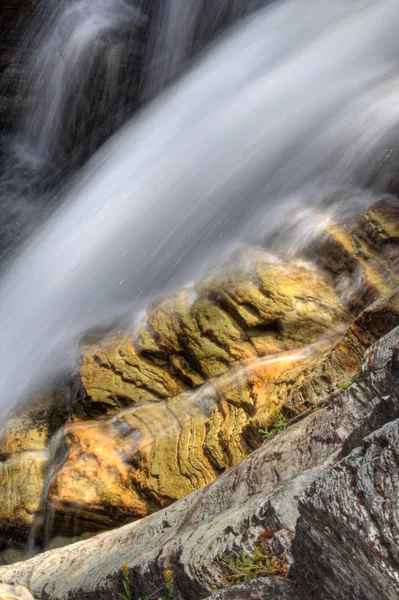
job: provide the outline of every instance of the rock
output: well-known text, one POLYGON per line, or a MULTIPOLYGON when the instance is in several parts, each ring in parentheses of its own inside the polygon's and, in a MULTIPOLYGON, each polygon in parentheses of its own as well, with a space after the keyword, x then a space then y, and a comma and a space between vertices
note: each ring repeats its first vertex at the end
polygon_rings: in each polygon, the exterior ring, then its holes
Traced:
POLYGON ((17 539, 24 540, 28 534, 35 520, 39 515, 48 462, 48 455, 44 452, 25 452, 0 463, 0 499, 1 511, 0 524, 3 530, 7 531, 8 537, 13 530, 17 539))
POLYGON ((44 451, 49 445, 50 440, 65 422, 69 413, 65 398, 69 393, 66 382, 57 380, 49 390, 45 393, 38 395, 14 409, 0 428, 0 458, 4 459, 23 452, 44 451))
POLYGON ((35 600, 31 594, 28 589, 19 585, 12 585, 0 584, 0 600, 35 600))
POLYGON ((283 353, 280 357, 253 363, 218 378, 194 392, 180 394, 167 400, 130 408, 109 419, 96 421, 71 423, 64 428, 64 441, 67 453, 65 461, 56 474, 49 490, 48 507, 53 513, 53 525, 56 531, 63 531, 65 515, 74 514, 77 530, 94 530, 122 524, 128 519, 139 518, 157 510, 211 482, 225 469, 237 463, 261 443, 257 428, 251 444, 251 431, 264 413, 268 419, 274 411, 278 411, 280 402, 291 382, 300 377, 301 370, 315 357, 283 353), (80 484, 85 481, 84 490, 80 484))
POLYGON ((290 401, 294 410, 302 404, 307 407, 325 395, 330 393, 341 385, 346 384, 352 377, 356 376, 365 352, 374 343, 399 325, 399 287, 396 287, 389 295, 375 302, 358 316, 350 326, 346 334, 342 336, 334 346, 311 372, 306 373, 304 380, 293 393, 290 401))
POLYGON ((90 410, 111 413, 130 404, 158 401, 199 386, 210 378, 222 375, 238 362, 295 348, 316 341, 334 324, 347 320, 348 316, 330 286, 323 282, 313 270, 293 263, 285 265, 261 250, 253 249, 238 257, 235 263, 241 262, 235 271, 210 277, 193 289, 187 288, 169 297, 161 299, 149 306, 144 324, 140 328, 136 336, 123 336, 107 339, 98 345, 84 347, 80 373, 85 393, 90 400, 90 410))
MULTIPOLYGON (((389 293, 392 288, 399 283, 399 246, 397 242, 398 226, 399 200, 394 198, 385 198, 372 205, 366 213, 355 221, 348 218, 346 224, 338 221, 327 205, 327 213, 309 208, 290 215, 290 220, 268 240, 271 246, 288 257, 300 257, 318 264, 332 278, 336 292, 347 306, 355 315, 366 306, 389 293)), ((341 213, 352 202, 351 198, 344 198, 345 207, 342 206, 342 198, 336 198, 337 204, 341 203, 341 213)))
POLYGON ((20 548, 10 547, 2 553, 3 559, 6 564, 12 564, 26 560, 35 555, 20 548))
POLYGON ((24 543, 33 524, 37 525, 43 514, 47 476, 55 458, 52 452, 51 440, 68 416, 68 409, 64 400, 66 382, 57 380, 57 388, 45 394, 40 395, 14 410, 0 429, 0 501, 1 505, 0 520, 0 529, 5 533, 0 535, 0 540, 8 543, 11 535, 13 542, 24 543))
POLYGON ((249 582, 229 589, 223 590, 209 597, 207 600, 259 600, 264 598, 270 600, 305 600, 306 596, 298 587, 295 583, 283 578, 277 576, 275 577, 255 579, 249 582))
POLYGON ((147 515, 211 482, 227 468, 236 464, 262 443, 259 429, 271 425, 292 388, 300 382, 305 367, 315 366, 318 355, 326 348, 314 346, 312 353, 294 350, 300 345, 315 341, 335 323, 347 318, 345 310, 330 287, 308 268, 294 263, 285 265, 258 249, 236 258, 243 263, 238 272, 225 272, 224 277, 212 275, 193 290, 185 289, 150 306, 147 312, 147 322, 139 330, 136 338, 117 337, 107 339, 96 346, 85 345, 80 373, 85 394, 91 401, 80 407, 62 433, 66 456, 49 489, 47 508, 52 512, 54 532, 70 534, 69 516, 74 515, 75 532, 102 529, 147 515), (94 416, 108 414, 108 419, 87 420, 88 414, 94 416), (271 358, 264 357, 264 352, 273 353, 271 358))
MULTIPOLYGON (((271 428, 281 413, 295 417, 354 376, 366 349, 398 323, 398 290, 361 313, 337 343, 337 331, 350 321, 349 310, 390 289, 396 281, 391 259, 394 255, 395 226, 388 223, 396 205, 385 202, 371 208, 355 232, 335 224, 322 239, 328 249, 334 245, 335 266, 325 263, 322 270, 302 261, 283 262, 257 247, 236 252, 232 267, 210 273, 203 281, 152 303, 134 332, 123 332, 95 342, 87 336, 82 344, 81 393, 66 424, 70 410, 53 410, 65 403, 38 398, 27 410, 23 408, 4 426, 0 440, 0 458, 19 457, 19 470, 11 470, 4 496, 8 498, 3 523, 24 532, 37 517, 47 514, 44 527, 36 527, 36 534, 75 536, 84 531, 95 532, 144 517, 208 484, 261 445, 263 428, 271 428), (348 307, 339 297, 342 277, 357 280, 360 267, 366 291, 357 302, 348 299, 348 307), (30 485, 22 489, 23 468, 30 469, 26 478, 30 485), (34 452, 41 467, 31 471, 34 452), (51 479, 46 480, 46 471, 51 464, 51 479), (35 472, 35 504, 32 497, 35 472)), ((313 244, 319 263, 323 254, 321 245, 313 244)))
POLYGON ((373 205, 359 221, 357 228, 357 233, 371 245, 376 249, 381 252, 396 273, 399 273, 399 254, 398 250, 399 238, 399 203, 397 199, 390 198, 380 201, 373 205))
MULTIPOLYGON (((368 350, 358 381, 349 388, 325 399, 326 408, 310 414, 275 437, 209 485, 142 520, 62 549, 52 551, 16 565, 0 568, 0 581, 18 581, 29 586, 38 599, 104 600, 121 588, 121 565, 127 564, 136 594, 144 596, 161 588, 165 569, 172 569, 179 600, 196 600, 207 597, 226 582, 226 571, 221 557, 240 553, 244 547, 251 554, 261 537, 267 535, 269 547, 283 555, 294 534, 298 517, 298 498, 308 489, 317 490, 300 504, 302 524, 298 526, 295 541, 293 574, 310 589, 314 562, 320 561, 316 572, 332 578, 332 583, 324 582, 322 590, 340 590, 339 575, 328 571, 328 559, 323 558, 324 548, 338 547, 340 563, 350 562, 345 547, 347 536, 352 550, 355 536, 374 536, 381 524, 381 541, 388 546, 389 529, 380 515, 385 515, 395 529, 396 458, 397 432, 392 429, 365 442, 365 453, 349 455, 370 432, 399 417, 398 375, 399 369, 399 327, 368 350), (339 495, 349 496, 359 504, 352 524, 350 513, 339 519, 337 540, 322 526, 329 513, 340 509, 339 495), (370 464, 378 465, 373 456, 383 456, 383 479, 372 488, 381 485, 391 502, 384 503, 384 497, 374 490, 368 499, 370 464), (315 544, 306 533, 312 525, 312 513, 322 515, 314 524, 315 533, 323 540, 323 546, 315 544), (374 527, 364 528, 362 519, 368 510, 376 520, 374 527), (355 483, 361 494, 356 493, 357 487, 347 487, 357 469, 365 472, 355 483), (300 574, 305 568, 305 538, 313 559, 306 567, 309 572, 300 574), (332 486, 322 483, 331 480, 331 472, 338 482, 332 486), (362 461, 369 447, 370 460, 362 461)), ((386 562, 377 554, 369 547, 370 553, 378 566, 386 562)), ((360 544, 361 556, 366 555, 368 546, 367 542, 360 544)), ((277 578, 267 585, 272 589, 280 584, 277 578)), ((397 596, 369 596, 365 599, 392 598, 397 596)), ((389 574, 384 590, 393 584, 389 574)), ((347 593, 344 598, 364 598, 347 593)), ((295 588, 300 600, 302 591, 300 586, 295 588)), ((320 594, 316 598, 337 598, 320 594)), ((391 568, 388 563, 381 577, 391 568)), ((394 538, 388 547, 394 549, 394 538)), ((284 593, 291 585, 287 582, 284 593)))
MULTIPOLYGON (((300 517, 293 546, 294 566, 293 575, 313 593, 315 598, 366 600, 393 600, 399 597, 399 522, 398 507, 399 485, 398 480, 399 438, 399 420, 388 424, 365 439, 361 446, 357 448, 346 458, 316 480, 309 492, 300 502, 300 517)), ((399 363, 396 356, 396 377, 399 371, 399 363)))
POLYGON ((319 264, 334 274, 336 288, 347 303, 355 309, 363 308, 372 302, 386 295, 398 281, 399 269, 399 247, 397 243, 397 236, 399 205, 399 200, 388 198, 375 203, 353 226, 349 226, 327 220, 322 216, 317 215, 313 217, 317 228, 320 233, 303 251, 304 255, 314 260, 316 258, 319 264))

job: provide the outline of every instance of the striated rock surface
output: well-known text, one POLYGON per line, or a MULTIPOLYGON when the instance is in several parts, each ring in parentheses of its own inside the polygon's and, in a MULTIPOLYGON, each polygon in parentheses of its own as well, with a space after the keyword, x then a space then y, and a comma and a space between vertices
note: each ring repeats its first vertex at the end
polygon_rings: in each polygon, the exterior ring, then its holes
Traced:
POLYGON ((109 413, 128 404, 159 401, 200 385, 209 379, 224 374, 238 362, 299 347, 317 340, 334 324, 348 319, 345 309, 330 286, 308 267, 282 263, 259 249, 248 249, 241 257, 241 264, 228 276, 219 274, 191 288, 184 289, 149 306, 144 323, 134 337, 108 339, 98 346, 84 348, 80 373, 85 392, 90 401, 90 411, 101 410, 109 413))
MULTIPOLYGON (((325 545, 333 544, 342 549, 352 537, 366 510, 378 511, 382 507, 387 519, 395 516, 395 506, 383 500, 394 498, 398 467, 395 461, 396 438, 386 436, 387 444, 374 443, 373 448, 386 453, 390 472, 373 485, 384 486, 386 496, 373 492, 370 497, 378 500, 379 504, 367 504, 369 465, 377 465, 372 457, 348 469, 339 465, 351 464, 360 457, 358 450, 349 455, 370 432, 399 417, 399 401, 397 379, 399 368, 399 327, 368 350, 358 381, 349 388, 325 399, 326 408, 314 412, 269 441, 211 484, 147 518, 114 531, 101 534, 90 540, 40 555, 24 563, 0 568, 0 581, 21 583, 27 586, 38 599, 106 599, 121 586, 121 564, 129 566, 133 588, 138 597, 150 594, 162 586, 164 569, 172 569, 179 600, 206 598, 216 589, 226 586, 226 568, 222 557, 239 555, 244 547, 250 554, 266 533, 270 550, 279 560, 284 560, 295 532, 298 515, 298 497, 307 490, 327 490, 330 496, 319 502, 314 492, 301 505, 302 520, 318 511, 324 514, 338 510, 337 498, 348 493, 345 486, 352 481, 359 490, 358 494, 350 488, 350 496, 360 504, 355 521, 339 516, 340 537, 337 541, 323 527, 323 517, 314 524, 319 536, 327 536, 325 545), (365 470, 365 475, 359 476, 356 483, 349 477, 354 468, 365 470), (342 471, 344 477, 332 486, 323 484, 342 471), (335 467, 330 466, 341 459, 335 467)), ((292 572, 305 586, 295 586, 298 600, 310 587, 306 578, 319 569, 324 578, 323 564, 328 564, 328 559, 309 537, 305 539, 309 526, 305 522, 298 530, 294 543, 294 565, 292 572), (307 547, 313 552, 309 566, 305 566, 307 547), (308 575, 298 573, 309 567, 308 575), (299 554, 303 563, 300 567, 299 554)), ((273 600, 294 589, 288 581, 280 585, 281 579, 266 580, 262 592, 273 600)), ((364 597, 348 594, 344 596, 315 595, 315 598, 364 597)), ((375 536, 376 530, 365 525, 365 534, 375 536)), ((263 580, 259 580, 254 586, 258 593, 263 580)), ((390 550, 395 549, 396 539, 393 535, 390 550)), ((364 598, 391 598, 395 596, 370 596, 364 598)), ((390 529, 386 528, 383 535, 390 536, 390 529)), ((341 563, 347 559, 342 550, 341 563)), ((381 429, 375 439, 381 439, 381 429)), ((381 547, 376 545, 376 551, 381 553, 381 547)))
POLYGON ((334 324, 348 317, 345 310, 330 286, 325 283, 309 267, 283 264, 260 250, 245 254, 245 267, 223 279, 212 277, 198 285, 195 290, 187 289, 151 305, 147 312, 147 320, 134 337, 109 338, 97 346, 85 346, 80 373, 86 396, 84 405, 78 405, 69 425, 64 428, 65 462, 55 476, 48 493, 48 506, 54 513, 54 527, 60 532, 66 515, 76 513, 75 526, 85 530, 107 527, 149 514, 211 482, 222 472, 240 461, 262 442, 258 429, 271 425, 293 387, 300 381, 305 366, 315 365, 317 357, 331 344, 329 340, 306 351, 295 348, 316 340, 334 324), (86 420, 89 415, 97 416, 97 420, 86 420))
POLYGON ((229 589, 223 590, 209 597, 207 600, 259 600, 265 598, 283 600, 306 600, 307 596, 295 583, 283 578, 277 576, 275 577, 256 579, 229 589))
POLYGON ((312 371, 308 371, 304 380, 293 393, 290 401, 294 408, 301 405, 308 406, 341 385, 345 385, 353 377, 355 378, 365 352, 369 347, 399 324, 399 286, 391 293, 374 303, 366 309, 355 319, 346 332, 312 371))
POLYGON ((399 422, 395 421, 372 434, 347 458, 318 478, 313 486, 300 503, 300 516, 293 548, 294 562, 293 574, 312 592, 316 599, 393 600, 399 597, 399 523, 398 506, 399 422))
MULTIPOLYGON (((7 499, 2 528, 12 527, 27 532, 33 520, 44 519, 43 528, 36 526, 36 534, 72 536, 85 532, 107 529, 148 515, 208 484, 263 443, 260 429, 271 428, 281 413, 293 418, 355 375, 365 350, 398 323, 398 290, 359 314, 343 337, 337 332, 351 319, 356 303, 340 291, 344 276, 358 285, 355 273, 360 264, 367 276, 367 294, 357 302, 364 305, 375 280, 380 282, 374 288, 374 297, 394 285, 395 226, 389 223, 397 205, 384 201, 372 208, 357 226, 363 237, 361 256, 355 247, 351 230, 333 225, 341 240, 341 267, 331 272, 322 264, 317 268, 303 261, 281 261, 259 248, 245 248, 234 256, 234 267, 210 274, 205 280, 152 303, 133 333, 123 332, 96 342, 84 340, 80 370, 81 391, 68 420, 56 437, 54 432, 66 422, 68 412, 53 409, 65 403, 40 398, 26 410, 14 415, 0 434, 1 467, 9 474, 2 495, 7 499), (6 461, 18 455, 18 470, 8 468, 6 461), (357 266, 346 268, 352 251, 357 266), (30 487, 21 486, 25 468, 30 487)), ((314 247, 315 257, 323 256, 324 233, 314 247)))
POLYGON ((252 438, 250 429, 263 412, 269 419, 280 406, 279 392, 285 391, 300 375, 304 365, 315 359, 300 355, 284 354, 279 357, 253 364, 217 379, 193 392, 180 394, 165 401, 126 409, 115 417, 97 421, 72 423, 64 428, 64 439, 67 450, 66 460, 55 476, 49 491, 49 505, 55 512, 55 524, 58 530, 62 527, 63 515, 74 510, 82 521, 82 527, 88 529, 125 522, 128 517, 142 517, 211 482, 227 468, 237 463, 250 453, 253 447, 261 443, 257 425, 252 438), (82 477, 87 483, 81 488, 82 477))

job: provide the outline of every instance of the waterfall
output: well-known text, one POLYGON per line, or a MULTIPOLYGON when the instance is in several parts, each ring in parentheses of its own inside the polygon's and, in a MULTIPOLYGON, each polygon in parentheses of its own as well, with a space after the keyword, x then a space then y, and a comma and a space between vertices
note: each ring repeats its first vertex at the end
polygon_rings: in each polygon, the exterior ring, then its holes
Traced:
POLYGON ((57 204, 57 191, 69 176, 88 159, 90 155, 138 109, 173 81, 188 67, 193 55, 211 41, 219 31, 271 0, 250 0, 244 3, 239 0, 166 0, 160 3, 150 0, 42 0, 37 5, 32 25, 25 33, 20 49, 11 60, 11 65, 24 65, 16 97, 14 110, 21 114, 14 133, 6 144, 6 162, 0 182, 3 210, 0 216, 0 259, 36 226, 57 204))
POLYGON ((171 83, 184 71, 193 55, 209 43, 217 34, 228 26, 259 8, 271 2, 272 0, 219 0, 166 0, 157 6, 156 15, 153 24, 153 33, 150 37, 150 48, 144 87, 146 96, 151 97, 171 83))
MULTIPOLYGON (((285 0, 260 11, 242 21, 194 65, 190 71, 118 132, 95 156, 63 193, 63 203, 15 256, 0 284, 1 356, 0 401, 3 408, 9 407, 58 369, 73 361, 77 340, 86 328, 128 311, 138 311, 149 298, 198 275, 205 264, 213 264, 236 244, 252 240, 258 229, 268 230, 286 206, 305 204, 310 190, 318 189, 321 200, 326 189, 364 185, 372 180, 377 187, 390 178, 389 160, 399 118, 399 40, 397 33, 399 18, 396 0, 367 1, 314 0, 285 0)), ((43 128, 51 115, 43 109, 43 128)))
POLYGON ((39 5, 31 29, 27 31, 15 62, 22 62, 21 57, 32 56, 24 68, 17 95, 26 99, 28 109, 23 111, 15 132, 8 144, 8 155, 0 183, 3 213, 0 219, 1 242, 0 249, 7 250, 16 237, 25 235, 54 205, 54 190, 132 113, 136 105, 139 86, 138 66, 141 54, 141 38, 147 19, 129 0, 47 0, 39 5))

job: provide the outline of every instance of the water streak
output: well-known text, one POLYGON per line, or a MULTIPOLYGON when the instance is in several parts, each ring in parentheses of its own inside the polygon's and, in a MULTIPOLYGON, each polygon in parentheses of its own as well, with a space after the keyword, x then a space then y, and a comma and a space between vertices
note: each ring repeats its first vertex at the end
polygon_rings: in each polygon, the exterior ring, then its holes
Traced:
POLYGON ((298 192, 316 181, 323 197, 323 187, 369 181, 381 158, 389 155, 399 119, 399 87, 396 75, 399 61, 398 13, 396 0, 345 2, 337 0, 291 0, 262 11, 240 25, 205 57, 189 74, 130 123, 97 154, 72 189, 66 192, 67 202, 30 241, 0 284, 0 316, 2 327, 0 354, 0 401, 3 406, 12 404, 70 357, 67 350, 87 324, 100 321, 102 316, 128 304, 139 311, 146 298, 197 275, 206 260, 215 262, 225 248, 241 242, 246 223, 261 211, 274 210, 294 195, 296 204, 306 198, 298 192))

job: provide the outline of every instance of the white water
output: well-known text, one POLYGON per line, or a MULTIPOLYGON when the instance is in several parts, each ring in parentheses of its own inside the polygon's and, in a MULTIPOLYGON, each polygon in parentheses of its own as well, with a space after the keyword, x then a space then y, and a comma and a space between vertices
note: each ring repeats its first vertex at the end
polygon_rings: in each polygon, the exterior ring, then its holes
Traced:
POLYGON ((118 97, 126 100, 123 53, 127 54, 126 41, 126 30, 133 34, 145 18, 126 0, 51 0, 43 3, 37 18, 39 32, 34 28, 32 34, 27 36, 25 46, 35 49, 35 36, 39 37, 41 44, 31 63, 26 70, 32 74, 25 85, 27 93, 34 91, 31 106, 24 122, 19 139, 20 144, 28 148, 31 154, 31 160, 37 163, 63 159, 57 155, 68 137, 87 134, 82 120, 89 121, 93 106, 89 86, 98 93, 96 112, 109 112, 113 106, 115 111, 114 119, 118 119, 118 97), (119 43, 111 43, 119 35, 119 43), (99 86, 98 77, 103 80, 99 86))
POLYGON ((155 34, 152 36, 150 54, 147 67, 148 72, 145 78, 145 94, 151 96, 163 89, 181 74, 190 61, 191 57, 199 48, 204 46, 213 38, 215 34, 229 24, 251 13, 274 0, 164 0, 158 6, 155 25, 155 34))
POLYGON ((63 206, 35 235, 9 269, 0 286, 1 345, 0 350, 0 403, 8 407, 62 363, 69 347, 73 347, 81 330, 126 306, 137 311, 145 298, 193 277, 205 262, 215 261, 224 249, 240 242, 248 221, 260 214, 267 228, 279 202, 292 198, 299 204, 307 196, 300 191, 316 181, 318 186, 349 184, 355 175, 375 169, 375 159, 387 156, 399 116, 399 45, 397 0, 373 2, 328 0, 291 0, 259 13, 242 24, 208 55, 182 80, 113 138, 94 158, 71 190, 63 206))

